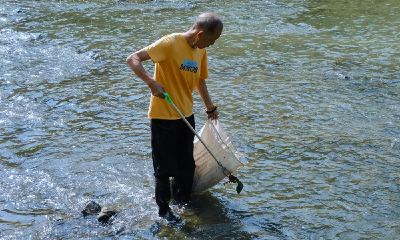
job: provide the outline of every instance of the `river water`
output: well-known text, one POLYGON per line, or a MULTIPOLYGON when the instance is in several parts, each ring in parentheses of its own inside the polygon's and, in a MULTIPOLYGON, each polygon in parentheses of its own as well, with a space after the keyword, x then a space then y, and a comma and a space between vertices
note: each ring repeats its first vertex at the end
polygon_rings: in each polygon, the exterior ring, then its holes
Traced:
MULTIPOLYGON (((400 2, 396 0, 274 0, 266 1, 130 0, 124 1, 84 0, 0 0, 0 239, 311 239, 400 239, 399 169, 400 137, 400 28, 400 2), (125 62, 127 56, 171 32, 183 32, 190 28, 196 16, 205 11, 215 11, 224 22, 224 32, 216 44, 208 49, 210 77, 207 82, 212 98, 220 111, 220 120, 238 150, 242 152, 247 165, 234 174, 244 183, 244 191, 238 195, 233 186, 220 184, 195 197, 193 209, 184 210, 174 209, 184 220, 181 224, 170 226, 159 220, 154 198, 148 113, 149 91, 146 85, 134 75, 125 62), (114 225, 100 225, 94 216, 83 217, 80 212, 91 199, 118 212, 114 225)), ((198 129, 205 123, 204 107, 199 95, 195 92, 195 112, 198 129)), ((148 61, 144 66, 152 73, 153 65, 148 61)))

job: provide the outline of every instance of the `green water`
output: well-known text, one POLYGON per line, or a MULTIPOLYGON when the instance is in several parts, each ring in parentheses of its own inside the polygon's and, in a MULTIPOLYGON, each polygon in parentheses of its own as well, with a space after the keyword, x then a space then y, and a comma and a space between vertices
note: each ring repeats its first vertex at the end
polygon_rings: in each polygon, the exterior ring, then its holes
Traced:
MULTIPOLYGON (((60 0, 22 1, 0 0, 0 239, 311 239, 398 239, 400 235, 399 206, 400 94, 400 48, 399 44, 400 2, 395 0, 333 1, 324 0, 238 1, 121 1, 92 0, 86 1, 60 0), (217 43, 208 49, 210 78, 206 81, 214 103, 218 105, 221 122, 239 151, 245 154, 247 166, 235 173, 244 184, 244 191, 238 195, 233 186, 218 185, 195 198, 194 209, 183 211, 176 210, 184 220, 182 224, 172 227, 159 220, 153 195, 154 189, 148 119, 149 89, 127 66, 124 58, 169 33, 188 31, 197 15, 205 11, 215 11, 224 22, 224 31, 217 43), (105 226, 98 223, 95 216, 84 217, 79 213, 90 199, 119 212, 114 225, 105 226)), ((205 122, 204 106, 196 91, 194 109, 198 130, 205 122)), ((144 66, 150 73, 154 69, 149 60, 144 66)))

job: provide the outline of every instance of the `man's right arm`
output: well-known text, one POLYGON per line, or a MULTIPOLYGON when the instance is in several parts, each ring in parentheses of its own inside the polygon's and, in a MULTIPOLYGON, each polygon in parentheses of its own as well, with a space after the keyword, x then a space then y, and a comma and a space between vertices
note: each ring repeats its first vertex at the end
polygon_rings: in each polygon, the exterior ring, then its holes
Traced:
POLYGON ((163 86, 154 80, 154 79, 144 68, 142 62, 151 59, 150 57, 146 51, 142 49, 130 55, 126 60, 126 61, 135 74, 139 77, 148 85, 151 90, 152 95, 156 96, 163 99, 165 98, 163 92, 164 94, 165 90, 163 86))

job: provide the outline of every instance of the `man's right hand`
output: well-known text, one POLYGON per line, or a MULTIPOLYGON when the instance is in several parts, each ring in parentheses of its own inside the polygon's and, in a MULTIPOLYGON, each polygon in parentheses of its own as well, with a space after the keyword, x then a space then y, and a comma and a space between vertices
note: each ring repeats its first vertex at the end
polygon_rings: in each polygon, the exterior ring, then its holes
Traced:
POLYGON ((160 98, 163 99, 165 98, 164 94, 165 90, 163 86, 161 84, 154 80, 155 81, 151 81, 148 85, 150 87, 152 95, 160 98))
POLYGON ((131 68, 135 73, 138 76, 148 85, 151 90, 152 95, 160 98, 163 99, 165 98, 164 94, 165 90, 163 86, 159 83, 154 80, 152 76, 148 73, 146 71, 143 66, 142 62, 151 59, 147 52, 146 51, 142 49, 142 50, 136 52, 130 55, 126 60, 126 61, 131 68))

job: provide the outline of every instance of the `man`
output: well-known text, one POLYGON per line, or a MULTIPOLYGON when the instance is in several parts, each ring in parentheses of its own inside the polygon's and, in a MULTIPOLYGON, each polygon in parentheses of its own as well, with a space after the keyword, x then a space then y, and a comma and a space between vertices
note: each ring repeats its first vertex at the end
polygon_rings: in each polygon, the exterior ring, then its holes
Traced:
POLYGON ((193 155, 193 145, 194 135, 175 110, 164 98, 164 92, 168 93, 174 103, 193 127, 195 124, 193 112, 193 92, 196 87, 204 103, 208 119, 217 119, 219 114, 209 95, 205 80, 208 76, 206 47, 212 46, 222 33, 223 25, 218 16, 210 11, 198 16, 192 28, 184 33, 175 33, 165 36, 149 46, 130 55, 126 60, 128 64, 134 72, 138 76, 148 85, 152 93, 148 115, 150 119, 152 152, 155 180, 155 194, 156 202, 159 208, 159 216, 164 218, 171 222, 180 222, 180 217, 172 214, 169 204, 171 197, 169 177, 174 177, 172 184, 172 192, 174 203, 179 205, 189 203, 191 194, 195 167, 193 155), (142 62, 150 59, 155 63, 154 79, 144 68, 142 62))

